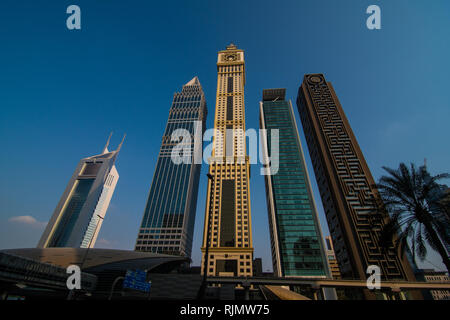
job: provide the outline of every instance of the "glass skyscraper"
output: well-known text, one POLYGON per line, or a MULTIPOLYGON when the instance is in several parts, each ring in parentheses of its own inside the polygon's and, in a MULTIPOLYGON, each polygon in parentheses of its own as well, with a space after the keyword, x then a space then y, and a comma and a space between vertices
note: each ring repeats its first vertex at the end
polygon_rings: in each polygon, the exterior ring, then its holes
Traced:
POLYGON ((263 135, 263 150, 266 164, 268 159, 278 155, 279 161, 278 172, 266 166, 265 179, 273 265, 274 275, 280 277, 331 277, 324 248, 323 239, 301 144, 291 102, 285 100, 285 89, 265 89, 263 93, 263 100, 260 104, 260 123, 261 129, 267 129, 267 134, 263 135), (272 145, 273 130, 278 130, 279 141, 277 150, 275 144, 272 145))
POLYGON ((170 109, 167 125, 163 136, 157 163, 135 247, 135 251, 143 251, 187 256, 191 255, 199 179, 202 159, 195 159, 196 151, 201 151, 207 113, 206 103, 203 91, 199 79, 195 77, 184 85, 182 91, 174 94, 172 105, 170 109), (181 145, 182 149, 178 150, 183 159, 180 163, 174 161, 173 154, 181 145), (181 139, 177 133, 180 130, 188 135, 181 139), (172 137, 173 133, 177 137, 172 137))
POLYGON ((38 248, 55 247, 79 247, 83 248, 94 247, 101 226, 117 183, 119 176, 115 166, 115 162, 123 142, 119 146, 116 151, 108 151, 109 139, 101 154, 85 158, 80 161, 43 234, 38 244, 38 248))

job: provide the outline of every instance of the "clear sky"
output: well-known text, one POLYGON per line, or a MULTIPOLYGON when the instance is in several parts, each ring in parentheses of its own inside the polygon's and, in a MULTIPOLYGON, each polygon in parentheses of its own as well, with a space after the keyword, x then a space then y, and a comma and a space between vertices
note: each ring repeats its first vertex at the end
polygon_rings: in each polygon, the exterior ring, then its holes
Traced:
MULTIPOLYGON (((335 89, 375 179, 383 174, 381 166, 397 167, 401 161, 422 164, 425 157, 431 174, 449 171, 450 156, 449 139, 450 2, 443 0, 424 1, 410 0, 382 1, 372 0, 324 1, 204 0, 200 1, 76 0, 1 0, 0 8, 0 248, 35 247, 79 160, 101 152, 110 131, 114 131, 110 147, 115 147, 125 132, 127 137, 116 164, 120 178, 96 246, 123 249, 133 249, 143 212, 173 94, 194 76, 198 76, 205 92, 209 112, 207 126, 212 128, 215 103, 217 52, 232 42, 245 51, 246 65, 246 81, 245 95, 247 128, 258 129, 259 103, 264 88, 284 87, 294 104, 304 73, 324 73, 335 89), (382 30, 366 29, 366 7, 375 3, 381 7, 382 30), (67 30, 66 25, 66 9, 71 3, 81 7, 81 30, 67 30)), ((262 257, 264 270, 271 269, 268 221, 263 177, 259 175, 259 165, 253 165, 250 186, 255 257, 262 257)), ((199 265, 205 201, 207 165, 202 166, 193 248, 193 263, 199 265)), ((303 132, 300 133, 324 233, 329 235, 303 132)), ((422 266, 443 269, 440 259, 431 254, 422 266)), ((302 127, 295 107, 297 122, 302 127)))

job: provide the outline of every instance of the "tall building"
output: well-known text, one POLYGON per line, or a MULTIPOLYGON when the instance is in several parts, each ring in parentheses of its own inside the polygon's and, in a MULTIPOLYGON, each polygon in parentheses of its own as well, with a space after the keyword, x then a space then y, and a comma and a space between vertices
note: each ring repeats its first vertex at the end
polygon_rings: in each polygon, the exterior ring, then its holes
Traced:
MULTIPOLYGON (((297 104, 315 172, 316 177, 340 270, 343 278, 366 279, 368 276, 366 270, 369 265, 377 265, 380 269, 382 279, 393 279, 414 280, 414 276, 407 262, 406 256, 400 259, 398 253, 394 249, 384 250, 379 244, 381 230, 388 218, 376 213, 376 204, 374 200, 378 195, 373 178, 352 130, 331 84, 326 81, 323 74, 309 74, 304 76, 304 80, 298 91, 297 104)), ((366 298, 373 298, 372 294, 365 293, 366 298)))
POLYGON ((262 258, 255 258, 253 261, 253 276, 256 277, 261 277, 263 275, 262 258))
POLYGON ((332 278, 335 279, 341 279, 341 276, 338 263, 335 255, 332 240, 330 236, 326 236, 325 240, 327 248, 327 257, 329 264, 331 272, 332 278))
POLYGON ((267 134, 263 134, 263 145, 264 163, 270 164, 268 160, 275 153, 279 154, 279 165, 273 170, 270 165, 266 165, 265 181, 272 255, 272 259, 274 274, 279 277, 331 277, 326 257, 321 229, 300 139, 290 100, 286 102, 285 95, 285 89, 265 89, 263 93, 263 100, 260 104, 260 127, 267 130, 267 134), (272 130, 278 130, 278 146, 272 146, 272 130))
POLYGON ((204 270, 205 251, 209 232, 211 238, 208 257, 207 275, 238 276, 252 276, 252 269, 253 253, 251 227, 250 194, 249 184, 250 174, 250 167, 249 158, 246 154, 244 93, 245 73, 244 52, 231 43, 225 50, 219 51, 217 63, 218 76, 214 127, 216 131, 213 142, 213 148, 209 164, 209 174, 213 177, 208 181, 202 254, 202 274, 204 270), (208 227, 211 214, 211 231, 208 227))
POLYGON ((165 131, 163 136, 156 166, 141 224, 135 246, 135 250, 186 256, 191 256, 199 180, 201 167, 201 159, 196 158, 202 148, 203 135, 207 113, 206 100, 200 83, 197 77, 195 77, 183 86, 182 91, 174 94, 165 131), (178 140, 178 131, 186 133, 186 137, 178 140), (173 155, 182 155, 181 159, 174 158, 173 155))
POLYGON ((85 158, 80 161, 61 198, 38 244, 37 248, 58 247, 73 247, 90 248, 94 246, 104 218, 117 183, 119 176, 115 166, 115 161, 123 143, 123 139, 117 149, 113 151, 108 151, 110 136, 101 154, 85 158))

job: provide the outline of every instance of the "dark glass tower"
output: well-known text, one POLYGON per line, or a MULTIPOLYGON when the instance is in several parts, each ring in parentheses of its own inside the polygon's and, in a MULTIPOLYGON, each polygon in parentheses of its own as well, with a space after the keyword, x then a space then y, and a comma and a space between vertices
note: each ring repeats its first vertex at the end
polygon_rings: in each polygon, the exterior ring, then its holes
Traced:
MULTIPOLYGON (((393 249, 385 250, 380 246, 381 230, 388 218, 377 213, 375 200, 379 197, 377 190, 374 186, 374 180, 348 121, 331 84, 326 81, 323 74, 310 74, 305 76, 298 92, 297 104, 300 115, 323 204, 333 242, 335 252, 343 278, 367 279, 366 269, 370 265, 380 266, 382 279, 393 279, 414 280, 414 276, 405 257, 400 260, 398 252, 393 249)), ((372 298, 366 291, 366 298, 372 298)))
POLYGON ((201 155, 203 135, 207 113, 206 103, 203 91, 198 78, 194 77, 191 81, 184 85, 182 91, 174 94, 172 105, 170 109, 167 125, 163 136, 159 155, 141 225, 135 247, 135 251, 144 251, 187 256, 191 255, 199 179, 202 161, 201 155), (184 156, 181 163, 174 158, 174 154, 184 156), (186 137, 173 139, 172 135, 180 136, 184 133, 188 135, 186 137), (184 150, 178 149, 173 149, 181 146, 184 150), (196 159, 196 154, 201 156, 196 159))
POLYGON ((263 147, 265 159, 272 158, 270 169, 266 171, 265 180, 270 231, 273 267, 275 275, 279 277, 330 277, 330 274, 324 248, 323 239, 300 140, 291 102, 285 100, 285 89, 268 89, 263 91, 263 100, 260 104, 260 129, 267 129, 267 136, 263 134, 263 147), (272 142, 272 130, 278 130, 279 139, 278 150, 272 142), (278 151, 279 164, 277 171, 273 159, 278 151))

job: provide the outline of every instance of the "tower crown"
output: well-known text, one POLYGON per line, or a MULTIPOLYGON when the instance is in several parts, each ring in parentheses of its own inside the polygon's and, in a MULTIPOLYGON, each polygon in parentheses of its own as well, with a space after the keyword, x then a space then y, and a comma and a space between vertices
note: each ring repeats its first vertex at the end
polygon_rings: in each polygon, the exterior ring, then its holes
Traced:
POLYGON ((232 43, 227 46, 225 50, 222 50, 218 52, 218 56, 217 65, 218 67, 222 65, 231 65, 244 64, 245 62, 244 56, 244 52, 242 49, 238 49, 237 46, 232 43))

